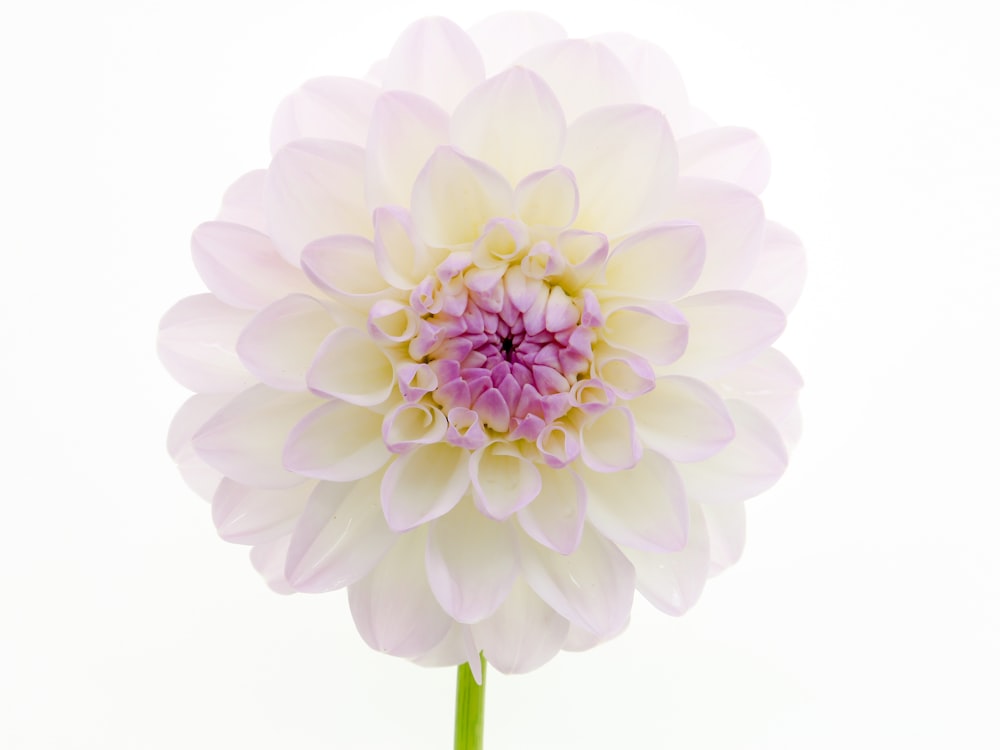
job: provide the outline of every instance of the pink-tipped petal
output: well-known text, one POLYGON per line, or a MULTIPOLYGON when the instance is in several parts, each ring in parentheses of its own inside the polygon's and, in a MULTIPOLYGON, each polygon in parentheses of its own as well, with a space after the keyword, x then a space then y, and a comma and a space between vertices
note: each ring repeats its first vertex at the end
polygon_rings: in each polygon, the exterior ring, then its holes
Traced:
POLYGON ((332 296, 349 304, 358 303, 363 309, 374 299, 392 295, 389 286, 379 270, 375 258, 374 245, 369 239, 354 235, 335 235, 312 242, 303 251, 301 261, 303 270, 315 285, 332 296))
POLYGON ((313 392, 337 398, 361 406, 373 406, 385 402, 395 386, 395 374, 393 363, 385 351, 364 332, 356 328, 342 327, 330 333, 319 346, 306 377, 307 384, 313 392))
POLYGON ((745 544, 746 516, 744 503, 710 503, 701 504, 701 511, 705 519, 709 543, 710 560, 709 575, 716 575, 737 562, 742 555, 745 544))
POLYGON ((277 539, 259 544, 253 547, 250 552, 250 560, 254 568, 264 580, 270 589, 277 593, 285 595, 294 593, 294 589, 290 586, 284 576, 285 561, 289 545, 290 535, 286 535, 277 539))
POLYGON ((229 479, 223 479, 212 501, 212 517, 220 537, 232 543, 255 545, 273 540, 291 533, 306 504, 309 495, 315 487, 315 482, 306 482, 294 488, 274 490, 242 485, 229 479))
POLYGON ((369 83, 351 78, 329 76, 309 80, 280 103, 272 121, 271 140, 272 154, 290 142, 304 138, 314 138, 341 141, 361 146, 365 144, 375 100, 379 92, 377 87, 369 83))
POLYGON ((762 296, 778 305, 787 315, 795 306, 801 294, 806 275, 806 256, 802 242, 793 232, 774 222, 769 221, 765 223, 763 239, 758 259, 749 276, 743 283, 742 288, 762 296))
POLYGON ((208 501, 212 500, 223 478, 222 474, 202 460, 195 451, 192 441, 194 435, 201 427, 207 421, 232 398, 231 394, 220 394, 209 393, 192 395, 181 405, 170 424, 168 431, 167 445, 168 453, 176 463, 183 479, 198 496, 208 501))
POLYGON ((469 487, 469 451, 441 443, 417 447, 411 452, 396 458, 389 467, 381 485, 381 505, 390 528, 398 532, 407 531, 436 518, 440 517, 454 508, 469 487))
POLYGON ((613 249, 607 263, 605 272, 607 286, 599 290, 602 296, 619 296, 630 299, 672 302, 689 291, 697 281, 705 262, 705 239, 701 228, 696 224, 685 222, 666 222, 628 236, 613 249))
POLYGON ((734 425, 722 399, 711 387, 696 379, 679 376, 667 376, 657 379, 654 390, 630 402, 629 407, 635 416, 637 432, 645 445, 671 459, 686 462, 703 460, 721 451, 734 438, 734 425))
POLYGON ((535 499, 541 490, 542 484, 538 466, 533 462, 524 458, 514 449, 498 441, 474 452, 469 460, 469 469, 476 505, 482 513, 491 518, 499 520, 506 519, 535 499))
POLYGON ((246 173, 235 181, 225 192, 216 219, 221 222, 239 224, 265 234, 269 233, 265 205, 265 196, 267 180, 267 170, 259 169, 246 173))
POLYGON ((515 193, 516 212, 519 219, 527 225, 562 229, 570 225, 576 218, 579 208, 579 194, 573 174, 564 167, 559 166, 548 170, 543 170, 526 176, 517 186, 515 193))
POLYGON ((539 469, 543 485, 537 498, 517 513, 517 519, 523 531, 537 542, 560 554, 567 555, 573 552, 579 544, 584 527, 586 504, 586 488, 580 477, 574 471, 553 469, 542 465, 539 469))
POLYGON ((733 183, 755 194, 760 194, 766 186, 770 175, 770 159, 768 151, 759 136, 749 129, 738 127, 723 127, 703 131, 678 140, 678 148, 680 160, 680 172, 683 176, 708 178, 733 183))
POLYGON ((376 473, 392 456, 382 443, 381 432, 382 414, 339 400, 325 403, 302 417, 288 433, 287 441, 284 447, 284 463, 290 470, 302 475, 337 482, 350 482, 376 473))
POLYGON ((580 431, 581 455, 584 465, 598 472, 618 472, 633 468, 639 461, 643 453, 642 446, 635 431, 634 419, 628 408, 614 407, 599 414, 585 422, 580 431))

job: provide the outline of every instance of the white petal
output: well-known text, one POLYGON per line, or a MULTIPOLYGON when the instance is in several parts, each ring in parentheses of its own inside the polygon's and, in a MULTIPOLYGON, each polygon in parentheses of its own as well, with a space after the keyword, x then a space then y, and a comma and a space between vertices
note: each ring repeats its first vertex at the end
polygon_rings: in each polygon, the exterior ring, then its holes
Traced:
POLYGON ((323 77, 309 80, 280 103, 273 120, 271 134, 271 149, 273 154, 287 143, 303 138, 315 138, 340 141, 364 146, 378 88, 367 82, 345 77, 323 77))
POLYGON ((196 454, 191 439, 206 421, 233 397, 229 394, 195 394, 188 398, 177 411, 168 428, 167 448, 170 456, 176 463, 184 481, 203 499, 211 501, 223 477, 221 473, 207 464, 196 454))
POLYGON ((395 383, 395 374, 392 362, 385 352, 366 333, 355 328, 341 327, 329 334, 319 347, 314 361, 307 374, 307 383, 314 392, 338 398, 362 406, 369 406, 383 403, 389 396, 395 383))
POLYGON ((746 402, 758 409, 781 430, 787 444, 790 436, 785 433, 786 428, 791 427, 798 421, 797 406, 798 395, 803 385, 802 377, 792 363, 779 351, 769 347, 757 356, 712 384, 726 398, 735 398, 746 402))
POLYGON ((282 460, 283 445, 291 430, 304 415, 321 403, 317 397, 306 393, 288 393, 274 390, 258 384, 235 397, 200 428, 193 438, 194 449, 204 461, 235 481, 245 485, 269 489, 279 489, 293 487, 305 481, 304 477, 287 470, 282 460))
POLYGON ((544 602, 519 578, 502 604, 490 617, 472 626, 476 642, 481 648, 489 664, 501 672, 509 674, 525 673, 538 668, 557 654, 565 640, 569 627, 569 622, 558 614, 544 602))
POLYGON ((627 408, 615 407, 605 411, 590 419, 582 426, 580 435, 582 460, 587 467, 599 472, 617 472, 634 467, 643 455, 642 447, 635 432, 633 416, 627 408))
POLYGON ((382 72, 384 88, 409 90, 425 96, 450 112, 466 92, 484 79, 484 68, 482 58, 472 39, 460 28, 447 18, 423 18, 407 28, 399 38, 390 53, 382 72))
POLYGON ((767 184, 770 173, 770 159, 768 151, 759 136, 749 129, 738 127, 722 127, 703 131, 680 139, 677 144, 680 160, 680 172, 683 176, 708 178, 733 183, 755 194, 760 194, 767 184))
POLYGON ((301 262, 306 275, 320 288, 340 300, 351 304, 353 299, 364 304, 387 295, 390 287, 381 274, 376 263, 373 242, 363 237, 352 235, 337 235, 320 239, 309 244, 302 253, 301 262))
POLYGON ((518 511, 517 518, 523 531, 539 543, 561 554, 571 554, 577 547, 581 538, 586 512, 586 492, 583 482, 575 472, 562 469, 553 469, 547 466, 538 466, 543 484, 540 493, 529 505, 518 511))
POLYGON ((426 247, 414 229, 409 213, 398 207, 389 206, 376 209, 374 214, 375 234, 374 254, 377 267, 384 279, 396 288, 409 291, 416 287, 443 258, 441 251, 433 251, 426 247))
POLYGON ((554 166, 559 161, 565 138, 566 126, 562 110, 552 91, 542 79, 526 68, 514 67, 489 79, 471 91, 457 107, 451 121, 452 143, 471 157, 487 162, 496 169, 513 185, 528 174, 554 166))
POLYGON ((695 504, 691 504, 689 533, 686 547, 678 552, 660 553, 627 548, 623 550, 635 569, 637 590, 651 603, 660 610, 672 615, 680 615, 689 609, 699 598, 709 571, 709 544, 706 525, 701 509, 695 504))
POLYGON ((528 226, 561 229, 570 225, 576 218, 579 208, 579 195, 573 175, 568 169, 562 166, 528 175, 517 186, 515 193, 516 212, 519 219, 528 226))
POLYGON ((735 438, 721 451, 705 461, 677 465, 691 500, 703 503, 744 500, 759 494, 772 486, 781 476, 787 465, 787 452, 780 435, 772 423, 763 414, 746 403, 734 399, 726 401, 726 405, 735 424, 735 438))
POLYGON ((645 304, 606 305, 607 319, 600 333, 611 347, 629 352, 652 364, 666 365, 675 362, 685 353, 690 341, 689 326, 681 312, 667 304, 650 302, 645 304))
POLYGON ((655 107, 664 113, 674 133, 679 134, 687 132, 691 117, 687 94, 681 77, 673 62, 662 49, 650 43, 622 33, 600 35, 592 39, 610 48, 626 69, 639 90, 640 101, 655 107))
POLYGON ((605 269, 607 286, 598 290, 602 296, 620 296, 632 299, 671 302, 685 294, 693 287, 701 272, 705 261, 705 238, 699 225, 686 222, 667 222, 629 235, 612 250, 605 269))
POLYGON ((252 312, 231 307, 221 302, 211 294, 202 294, 183 299, 170 308, 160 321, 157 348, 159 358, 172 377, 187 388, 199 392, 237 392, 254 382, 236 355, 236 341, 241 331, 251 318, 252 312))
POLYGON ((236 180, 226 191, 216 220, 223 222, 239 224, 267 235, 268 227, 265 206, 265 196, 267 177, 267 171, 262 169, 248 172, 236 180))
POLYGON ((320 592, 338 589, 356 582, 369 573, 399 538, 386 525, 377 498, 381 474, 377 473, 353 483, 320 482, 310 496, 292 535, 285 573, 287 580, 297 591, 320 592))
POLYGON ((312 482, 305 482, 296 487, 276 490, 245 486, 225 478, 220 485, 212 501, 212 517, 220 537, 230 542, 242 544, 257 544, 270 541, 289 534, 305 507, 307 498, 316 485, 312 482))
POLYGON ((705 519, 709 541, 710 561, 709 575, 714 575, 729 567, 739 560, 744 550, 746 517, 744 503, 707 503, 700 506, 705 519))
POLYGON ((542 487, 541 477, 537 465, 519 454, 505 443, 497 441, 474 452, 471 457, 469 467, 476 505, 483 514, 498 520, 505 519, 525 506, 537 497, 542 487))
POLYGON ((653 390, 629 403, 629 407, 635 417, 637 432, 646 446, 672 459, 679 461, 698 461, 720 452, 734 437, 734 426, 722 398, 702 381, 682 376, 666 376, 658 379, 653 390))
POLYGON ((278 594, 290 594, 295 592, 284 578, 284 570, 290 535, 286 535, 272 541, 264 542, 253 547, 250 553, 250 560, 255 570, 262 576, 269 587, 278 594))
POLYGON ((301 419, 290 433, 284 449, 284 460, 289 469, 303 475, 336 482, 351 482, 377 472, 392 456, 382 443, 381 432, 382 414, 342 401, 331 401, 316 409, 301 419))
POLYGON ((439 606, 429 587, 424 564, 425 532, 420 530, 398 537, 398 541, 368 576, 349 587, 350 608, 359 632, 369 646, 378 651, 407 658, 417 657, 430 651, 448 634, 452 620, 439 606))
POLYGON ((587 491, 587 518, 599 532, 616 544, 650 551, 669 552, 683 548, 687 540, 688 522, 688 511, 684 488, 679 475, 669 460, 651 451, 647 451, 633 469, 612 473, 602 473, 580 469, 587 491))
POLYGON ((571 555, 561 555, 526 538, 522 538, 521 550, 522 570, 527 584, 555 611, 571 622, 598 636, 606 636, 619 632, 629 618, 635 584, 635 573, 630 563, 617 547, 591 528, 585 526, 580 543, 571 555))
POLYGON ((779 224, 769 221, 765 223, 762 243, 757 262, 749 276, 743 283, 742 288, 762 296, 778 305, 787 314, 791 312, 800 297, 806 276, 806 256, 802 241, 793 233, 779 224))
POLYGON ((267 385, 280 390, 306 390, 305 375, 322 341, 337 324, 322 303, 308 295, 294 294, 279 300, 260 311, 245 328, 237 343, 237 351, 245 367, 267 385))
POLYGON ((414 185, 411 203, 414 223, 421 237, 430 244, 439 247, 453 247, 469 244, 477 239, 490 218, 510 216, 513 212, 513 195, 511 187, 503 177, 488 165, 461 155, 450 147, 442 147, 436 150, 418 177, 414 185))
POLYGON ((764 214, 760 200, 752 193, 730 183, 694 177, 681 177, 672 196, 664 202, 666 218, 698 223, 704 232, 706 245, 706 262, 695 291, 739 288, 749 275, 759 256, 764 224, 764 214))
POLYGON ((448 420, 440 409, 424 401, 413 403, 405 403, 392 410, 385 418, 382 428, 383 441, 392 452, 403 452, 417 445, 437 443, 443 439, 448 428, 448 420))
POLYGON ((386 205, 408 205, 414 181, 427 160, 438 146, 448 143, 448 114, 435 103, 414 93, 403 91, 388 91, 379 97, 375 105, 366 147, 366 194, 369 207, 373 210, 386 205))
POLYGON ((357 146, 335 141, 304 139, 285 145, 274 157, 269 168, 266 195, 270 232, 280 253, 289 263, 298 266, 303 248, 312 241, 327 236, 344 234, 371 235, 371 219, 364 200, 364 151, 357 146))
POLYGON ((485 65, 487 75, 491 75, 509 66, 521 55, 532 49, 566 37, 566 32, 558 23, 541 13, 531 12, 506 11, 491 16, 470 27, 467 31, 481 52, 485 65))
POLYGON ((543 78, 556 94, 568 122, 572 122, 581 115, 597 107, 630 103, 639 101, 639 94, 627 71, 617 57, 604 45, 579 39, 570 39, 557 41, 528 51, 517 60, 517 64, 533 70, 543 78))
POLYGON ((390 528, 399 531, 406 531, 443 515, 452 509, 465 493, 469 485, 468 451, 445 444, 439 443, 420 447, 396 459, 390 466, 382 483, 381 492, 382 508, 390 528))
POLYGON ((517 545, 511 526, 484 517, 471 502, 463 501, 429 526, 426 556, 427 572, 431 588, 443 609, 458 622, 475 623, 494 613, 506 597, 519 571, 517 545))
POLYGON ((675 372, 706 378, 722 376, 757 356, 774 342, 785 328, 785 315, 776 305, 760 297, 743 291, 714 291, 688 297, 677 302, 677 307, 688 322, 688 342, 684 354, 670 369, 675 372))
POLYGON ((582 116, 569 127, 562 163, 573 171, 580 194, 580 208, 575 227, 602 232, 614 239, 654 222, 666 219, 666 208, 677 179, 678 159, 673 136, 661 112, 642 105, 624 105, 597 109, 582 116))

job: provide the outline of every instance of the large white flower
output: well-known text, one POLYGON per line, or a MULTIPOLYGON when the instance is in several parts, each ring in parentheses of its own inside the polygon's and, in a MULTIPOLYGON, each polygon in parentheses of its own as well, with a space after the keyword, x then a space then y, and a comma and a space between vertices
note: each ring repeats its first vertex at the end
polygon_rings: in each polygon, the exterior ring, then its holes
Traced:
POLYGON ((716 127, 689 106, 678 76, 663 51, 630 37, 570 40, 553 21, 533 14, 507 14, 464 31, 443 18, 412 24, 366 81, 319 77, 282 102, 274 122, 271 166, 238 179, 225 195, 220 215, 193 232, 194 262, 211 293, 183 299, 164 316, 160 334, 160 357, 175 378, 195 392, 171 427, 171 450, 190 484, 209 499, 222 538, 253 546, 252 561, 277 591, 321 592, 346 587, 358 631, 373 648, 429 664, 479 664, 479 651, 502 672, 534 670, 561 649, 586 649, 625 628, 635 589, 664 612, 680 614, 698 598, 706 577, 734 562, 743 548, 744 500, 773 485, 786 466, 786 444, 795 437, 798 374, 772 346, 804 278, 802 248, 794 234, 765 219, 758 195, 768 179, 769 157, 756 135, 742 128, 716 127))

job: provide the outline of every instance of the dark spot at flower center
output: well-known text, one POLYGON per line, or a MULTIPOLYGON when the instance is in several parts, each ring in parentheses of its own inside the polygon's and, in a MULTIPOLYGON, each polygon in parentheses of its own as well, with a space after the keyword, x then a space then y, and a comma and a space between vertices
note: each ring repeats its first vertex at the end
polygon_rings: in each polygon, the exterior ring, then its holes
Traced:
POLYGON ((514 344, 512 336, 508 336, 501 339, 500 345, 501 351, 505 360, 509 363, 513 363, 514 351, 514 344))

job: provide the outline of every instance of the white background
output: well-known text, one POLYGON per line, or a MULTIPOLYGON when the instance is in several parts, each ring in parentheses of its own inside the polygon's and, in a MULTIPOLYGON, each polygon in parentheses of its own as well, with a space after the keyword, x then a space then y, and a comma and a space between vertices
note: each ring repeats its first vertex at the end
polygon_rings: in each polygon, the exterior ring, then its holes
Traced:
MULTIPOLYGON (((1000 513, 996 330, 1000 321, 1000 86, 996 34, 981 2, 726 2, 716 0, 532 3, 560 20, 574 36, 622 29, 653 40, 669 51, 685 77, 692 100, 721 123, 752 126, 772 148, 773 178, 764 196, 769 214, 799 232, 810 251, 810 280, 782 346, 805 373, 805 434, 783 483, 749 505, 749 540, 743 561, 709 585, 700 604, 683 619, 669 619, 638 600, 626 634, 587 654, 564 654, 527 677, 490 674, 486 748, 986 748, 1000 747, 1000 513)), ((189 231, 214 213, 225 185, 244 171, 266 165, 269 116, 282 96, 307 78, 325 74, 362 75, 412 19, 440 12, 465 26, 504 6, 488 2, 295 1, 203 3, 96 1, 5 12, 2 34, 2 272, 0 276, 3 495, 0 560, 0 747, 19 748, 446 748, 451 740, 453 670, 429 670, 371 652, 354 631, 343 595, 279 597, 262 586, 241 549, 216 539, 206 506, 182 484, 164 450, 165 427, 185 394, 160 368, 153 349, 157 319, 176 299, 202 290, 188 258, 189 231)))

